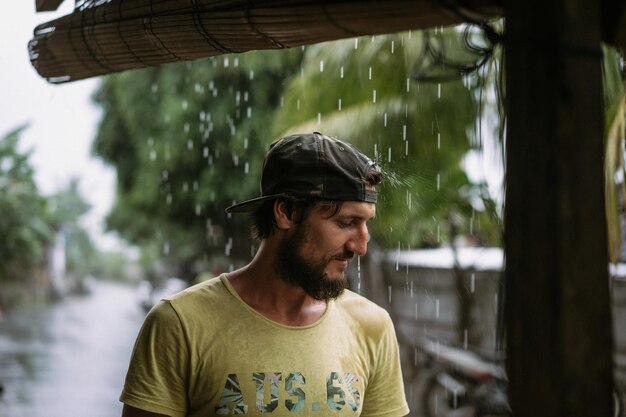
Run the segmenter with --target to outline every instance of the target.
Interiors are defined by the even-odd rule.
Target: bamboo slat
[[[427,0],[349,1],[340,2],[293,0],[255,1],[233,0],[115,0],[96,6],[87,1],[77,5],[77,9],[71,14],[37,26],[29,46],[30,59],[39,74],[52,83],[62,83],[127,70],[230,53],[258,50],[288,48],[337,39],[461,23],[458,19]]]

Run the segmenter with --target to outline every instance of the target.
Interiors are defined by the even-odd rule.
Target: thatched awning
[[[36,27],[29,48],[31,62],[42,77],[53,83],[62,83],[125,70],[230,53],[254,50],[287,48],[343,38],[462,23],[462,18],[432,1],[424,0],[315,1],[295,0],[256,1],[236,0],[135,0],[89,1],[78,3],[76,10],[71,14]]]

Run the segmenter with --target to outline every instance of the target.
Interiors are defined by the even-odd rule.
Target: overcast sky
[[[0,49],[1,53],[0,102],[0,137],[19,126],[27,123],[30,127],[21,135],[21,149],[32,149],[31,163],[36,171],[36,180],[41,192],[47,196],[66,187],[72,177],[80,177],[80,189],[83,197],[94,207],[82,222],[99,242],[108,247],[114,244],[114,240],[102,237],[102,220],[113,203],[115,174],[99,160],[91,157],[91,146],[100,115],[98,108],[91,103],[90,97],[98,83],[97,78],[60,85],[51,85],[39,76],[29,61],[27,46],[36,25],[71,12],[74,2],[66,0],[58,12],[35,13],[35,0],[19,0],[10,2],[0,16]]]

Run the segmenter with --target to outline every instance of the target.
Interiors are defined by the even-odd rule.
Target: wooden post
[[[506,4],[506,87],[508,120],[506,145],[507,155],[505,229],[506,269],[507,368],[510,382],[509,396],[515,417],[542,417],[611,416],[612,347],[606,227],[604,206],[602,85],[600,40],[601,34],[600,2],[592,0],[524,1],[509,0]]]

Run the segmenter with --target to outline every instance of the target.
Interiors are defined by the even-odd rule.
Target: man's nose
[[[369,238],[369,233],[366,224],[360,226],[355,229],[354,233],[351,237],[347,243],[347,249],[351,252],[353,252],[360,256],[364,256],[367,251],[367,245]]]

